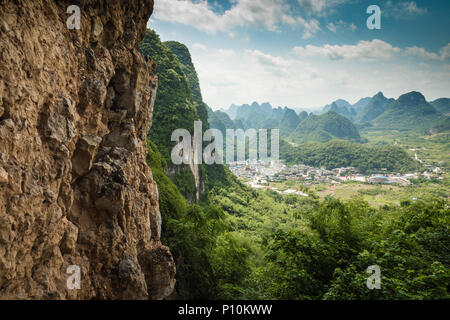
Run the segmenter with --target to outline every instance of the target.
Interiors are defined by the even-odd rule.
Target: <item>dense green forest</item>
[[[392,102],[389,106],[379,117],[375,118],[372,122],[376,127],[381,128],[409,129],[410,130],[423,130],[441,124],[446,118],[434,108],[431,104],[427,102],[422,94],[418,92],[410,92],[399,97],[396,101]]]
[[[192,127],[194,119],[203,118],[198,105],[203,103],[195,70],[184,46],[174,43],[161,43],[155,32],[148,30],[141,49],[156,60],[159,85],[154,112],[154,119],[148,140],[148,163],[158,184],[160,209],[162,218],[162,241],[169,246],[174,256],[177,267],[176,298],[188,299],[448,299],[450,284],[450,211],[446,200],[430,199],[418,201],[403,200],[399,206],[374,209],[358,197],[346,203],[331,197],[321,201],[313,192],[307,197],[279,194],[270,190],[255,190],[244,185],[223,165],[202,166],[203,194],[199,202],[188,201],[184,194],[189,192],[190,178],[169,174],[171,165],[168,153],[170,146],[166,137],[174,127]],[[379,166],[401,170],[418,165],[406,160],[404,152],[394,147],[373,148],[343,141],[333,141],[326,144],[308,144],[295,149],[285,143],[281,148],[290,162],[311,158],[319,165],[332,166],[353,165],[367,170]],[[377,264],[381,269],[381,290],[368,290],[366,268]],[[218,113],[219,121],[228,118]],[[392,163],[382,161],[393,158]]]
[[[387,99],[384,95],[380,92],[370,99],[370,100],[358,114],[356,117],[356,122],[363,123],[368,122],[376,118],[385,112],[388,107],[395,99]]]
[[[442,114],[445,115],[450,115],[450,99],[448,98],[441,98],[431,102],[431,105],[438,111]]]
[[[235,221],[234,234],[244,242],[249,244],[250,254],[247,263],[250,267],[245,278],[233,286],[234,290],[222,292],[219,298],[242,299],[416,299],[449,298],[450,270],[450,255],[447,249],[450,242],[449,230],[450,216],[448,207],[443,201],[433,200],[411,203],[405,200],[400,207],[386,207],[377,210],[370,207],[366,202],[356,199],[347,203],[331,198],[322,201],[292,197],[280,197],[266,192],[257,192],[253,198],[240,197],[241,201],[249,203],[242,209],[239,204],[230,206],[228,195],[216,196],[215,201],[234,213],[230,220]],[[380,265],[382,290],[368,290],[366,286],[367,266]],[[230,266],[230,271],[239,266]]]
[[[203,101],[200,88],[198,77],[193,64],[188,48],[184,45],[178,42],[174,41],[168,41],[163,43],[176,55],[181,65],[183,71],[187,77],[193,100],[196,104],[196,108],[197,114],[199,118],[203,123],[203,130],[208,129],[208,107]]]
[[[390,172],[397,172],[401,173],[417,171],[421,168],[420,164],[414,160],[400,147],[389,145],[371,146],[340,140],[335,140],[325,143],[309,143],[294,147],[284,140],[280,140],[280,157],[288,163],[295,164],[301,163],[316,167],[325,167],[329,169],[345,167],[354,167],[359,169],[363,173],[371,173],[373,169],[378,169],[385,168]]]
[[[322,115],[317,115],[311,114],[299,124],[289,137],[289,140],[295,143],[304,143],[316,141],[317,142],[326,142],[335,139],[341,139],[358,142],[361,140],[358,130],[350,120],[343,116],[333,111],[329,111]]]

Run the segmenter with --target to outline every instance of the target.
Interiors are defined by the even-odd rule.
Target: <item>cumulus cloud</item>
[[[437,52],[431,52],[422,47],[415,46],[402,49],[395,47],[383,40],[375,39],[371,41],[360,41],[356,44],[352,45],[332,45],[326,44],[322,46],[307,45],[303,47],[299,46],[293,48],[292,52],[296,55],[302,57],[314,57],[325,58],[331,60],[359,60],[364,61],[387,60],[401,54],[405,56],[414,56],[422,59],[429,60],[443,61],[450,60],[450,43],[443,47]],[[332,29],[329,23],[327,27]],[[334,25],[332,26],[338,28]]]
[[[267,66],[276,67],[285,67],[289,65],[285,59],[265,53],[262,52],[258,50],[246,50],[246,53],[252,56],[257,59],[260,63]]]
[[[414,46],[415,47],[410,47],[405,49],[405,53],[409,55],[416,56],[426,59],[431,59],[436,60],[440,58],[438,54],[430,52],[429,52],[425,49],[420,47]]]
[[[189,25],[206,32],[214,33],[218,31],[227,31],[234,27],[245,26],[253,26],[266,28],[272,31],[276,30],[279,24],[287,14],[289,8],[283,0],[236,0],[233,6],[222,14],[216,14],[211,6],[204,0],[196,2],[188,0],[166,0],[155,2],[154,17],[159,20]]]
[[[438,51],[437,53],[427,51],[425,48],[415,46],[413,47],[409,47],[405,49],[405,53],[408,55],[415,56],[422,58],[422,59],[439,60],[445,61],[446,60],[450,60],[450,43],[449,43]]]
[[[294,29],[299,28],[303,29],[302,39],[308,39],[321,30],[319,21],[311,17],[305,18],[301,16],[296,16],[292,14],[291,5],[288,0],[232,0],[233,6],[221,14],[216,13],[210,3],[205,0],[193,1],[195,0],[165,0],[163,1],[156,1],[153,18],[157,20],[188,25],[208,33],[227,32],[231,37],[236,35],[233,29],[241,27],[253,27],[266,29],[270,31],[279,31],[281,26],[286,25]],[[304,13],[313,13],[319,16],[325,8],[347,0],[299,0],[298,4],[301,8],[305,8]]]
[[[441,48],[439,52],[442,60],[449,60],[450,58],[450,43],[445,46],[446,47]]]
[[[360,41],[355,45],[331,45],[327,44],[320,47],[319,46],[307,45],[304,47],[294,47],[293,52],[299,56],[306,57],[320,57],[332,60],[352,59],[361,60],[377,60],[381,59],[385,60],[390,58],[395,54],[399,53],[402,49],[394,47],[388,43],[378,39],[375,39],[371,41]]]

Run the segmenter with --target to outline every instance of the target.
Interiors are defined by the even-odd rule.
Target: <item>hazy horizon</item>
[[[254,100],[250,102],[238,103],[233,103],[226,107],[222,108],[223,107],[217,108],[213,108],[210,106],[214,111],[222,109],[227,110],[232,106],[230,105],[235,105],[240,106],[246,104],[250,105],[255,102],[259,105],[264,103],[268,103],[274,108],[283,107],[281,108],[287,107],[291,109],[297,110],[312,111],[318,111],[322,110],[325,106],[330,104],[338,100],[342,100],[346,101],[352,105],[356,104],[360,100],[366,98],[371,98],[379,92],[369,96],[360,98],[355,101],[350,101],[346,99],[342,98],[338,98],[334,100],[324,104],[325,105],[310,107],[312,106],[298,106],[280,105],[276,105],[268,101],[262,101]],[[439,97],[435,99],[429,99],[424,95],[427,101],[430,102],[442,98],[448,98],[448,96]],[[382,91],[378,91],[382,92],[385,97],[389,99],[392,98],[396,99],[400,96],[409,92],[401,93],[398,97],[394,97],[386,96]]]

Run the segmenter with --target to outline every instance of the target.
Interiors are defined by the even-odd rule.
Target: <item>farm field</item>
[[[300,190],[305,192],[314,194],[323,199],[330,196],[343,200],[350,200],[356,198],[361,198],[368,202],[371,206],[380,207],[386,205],[397,205],[404,201],[412,201],[414,198],[423,200],[431,197],[448,198],[450,195],[450,180],[447,175],[445,179],[438,182],[422,182],[408,186],[385,185],[379,184],[371,184],[352,182],[348,182],[337,184],[328,184],[322,183],[305,186],[301,182],[293,181],[289,181],[278,183],[271,183],[270,186],[282,191],[289,189]]]
[[[423,135],[419,133],[411,131],[387,130],[388,131],[368,130],[366,131],[362,131],[361,135],[368,140],[368,143],[373,145],[382,144],[392,144],[397,145],[403,148],[412,156],[417,153],[418,158],[426,163],[437,165],[450,170],[450,133],[446,132],[440,134],[428,135]]]

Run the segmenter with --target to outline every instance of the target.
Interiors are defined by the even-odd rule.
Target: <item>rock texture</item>
[[[145,139],[150,126],[157,83],[153,62],[139,53],[138,48],[153,7],[153,0],[86,0],[82,1],[32,0],[3,0],[0,10],[0,299],[165,299],[173,292],[175,266],[169,249],[160,243],[161,219],[158,204],[158,190],[146,161]],[[66,22],[70,15],[65,12],[70,5],[78,5],[81,10],[81,29],[68,30]],[[71,265],[79,266],[81,273],[81,289],[68,290],[66,270]]]

